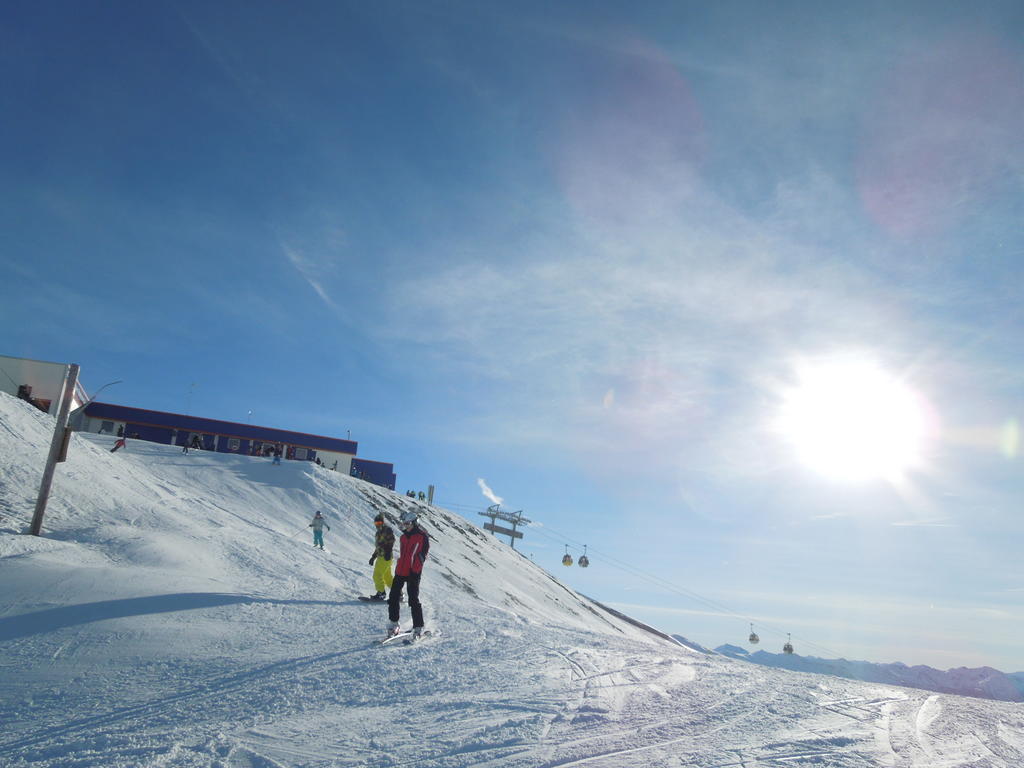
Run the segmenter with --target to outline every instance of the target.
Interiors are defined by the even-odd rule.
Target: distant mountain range
[[[715,652],[728,657],[770,667],[810,673],[824,674],[861,681],[903,686],[951,694],[1003,701],[1024,702],[1024,672],[1008,674],[989,667],[971,669],[963,667],[942,671],[923,665],[911,667],[899,662],[883,664],[860,661],[836,660],[796,655],[776,654],[761,650],[751,653],[741,647],[727,644],[715,648]]]

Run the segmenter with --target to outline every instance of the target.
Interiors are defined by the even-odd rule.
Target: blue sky
[[[363,456],[395,462],[401,490],[437,485],[439,501],[472,516],[490,504],[479,484],[535,521],[523,547],[580,590],[705,644],[743,641],[753,620],[770,651],[791,631],[798,652],[885,661],[1023,669],[1024,593],[1019,502],[1024,486],[1016,438],[1024,373],[1020,325],[1024,229],[1024,10],[1019,3],[866,3],[828,10],[815,3],[569,3],[114,3],[10,4],[0,25],[3,255],[0,302],[5,354],[81,363],[87,389],[121,378],[105,400],[254,423],[354,438]],[[913,408],[854,403],[869,385],[836,386],[813,413],[817,442],[779,425],[787,403],[808,404],[803,374],[870,371],[906,392]],[[891,424],[920,409],[913,460],[851,475],[816,461],[854,443],[882,463],[905,438]],[[593,567],[563,569],[558,558],[586,543]]]

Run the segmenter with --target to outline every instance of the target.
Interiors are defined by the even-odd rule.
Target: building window
[[[303,460],[307,459],[307,449],[303,448],[295,448],[295,459],[299,460]]]
[[[229,438],[228,443],[228,447],[229,451],[235,451],[239,450],[240,444],[240,440],[237,438]]]
[[[99,431],[100,434],[105,433],[112,434],[114,430],[114,422],[103,420],[101,424]]]

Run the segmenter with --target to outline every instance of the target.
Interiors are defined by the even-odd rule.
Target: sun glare
[[[806,465],[824,475],[837,480],[860,482],[883,479],[895,482],[920,465],[927,433],[927,421],[921,400],[909,387],[873,364],[858,360],[804,365],[798,372],[796,384],[783,392],[778,427],[784,438],[792,443],[801,459]]]

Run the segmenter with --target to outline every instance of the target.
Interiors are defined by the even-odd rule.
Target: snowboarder
[[[323,528],[326,526],[329,531],[331,526],[327,525],[319,509],[315,514],[313,520],[307,527],[313,528],[313,546],[324,550],[323,535]]]
[[[400,517],[400,525],[403,531],[400,540],[400,552],[389,596],[389,616],[388,635],[393,636],[401,633],[399,622],[401,594],[403,586],[407,589],[407,596],[413,622],[412,634],[414,639],[420,638],[423,630],[423,620],[422,607],[419,601],[419,589],[422,571],[429,549],[429,537],[418,525],[416,512],[407,509]]]
[[[114,446],[111,450],[112,453],[123,447],[126,447],[126,438],[122,435],[116,442]]]
[[[374,566],[373,579],[377,593],[369,598],[374,601],[383,601],[387,599],[386,590],[391,587],[393,580],[391,563],[395,538],[393,530],[386,524],[383,513],[378,513],[374,519],[375,531],[375,548],[369,561],[370,566]]]

